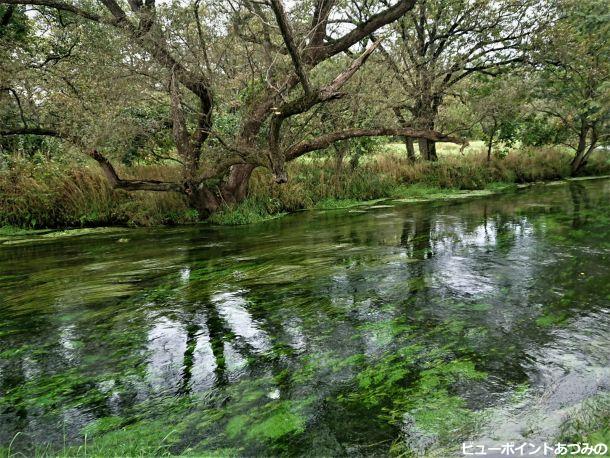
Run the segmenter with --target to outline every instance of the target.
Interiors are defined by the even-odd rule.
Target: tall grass
[[[264,219],[278,212],[288,212],[315,207],[332,208],[350,206],[359,201],[398,197],[409,197],[420,198],[432,194],[439,196],[453,190],[478,190],[496,188],[498,183],[510,184],[569,178],[571,155],[561,149],[551,148],[525,149],[513,151],[503,158],[494,157],[489,163],[485,152],[472,152],[464,155],[456,154],[443,155],[438,162],[411,162],[393,147],[367,158],[358,168],[351,170],[348,165],[340,172],[336,171],[334,159],[309,159],[288,164],[289,183],[279,185],[275,184],[272,176],[266,169],[257,169],[252,176],[248,201],[233,208],[227,208],[214,216],[214,221],[223,224],[239,224]],[[583,174],[601,175],[610,173],[610,161],[603,154],[596,154],[591,160]]]
[[[191,222],[197,220],[197,214],[188,208],[183,198],[175,193],[131,192],[111,189],[105,178],[95,165],[68,165],[60,162],[48,161],[43,164],[35,163],[18,157],[13,159],[9,167],[0,172],[0,226],[8,225],[28,228],[65,227],[84,227],[106,225],[122,225],[143,226]],[[132,177],[166,179],[168,174],[176,174],[175,170],[156,167],[144,168],[140,167],[121,171],[123,176]]]
[[[391,147],[381,148],[378,153],[368,157],[354,170],[346,163],[341,171],[337,170],[333,158],[304,158],[288,164],[289,183],[277,185],[268,170],[260,168],[253,172],[248,198],[237,206],[223,209],[211,217],[211,222],[219,224],[244,224],[262,220],[289,212],[311,208],[332,208],[353,205],[358,202],[393,197],[417,197],[441,190],[477,190],[493,187],[495,183],[521,183],[569,177],[570,154],[558,148],[523,149],[512,151],[504,158],[494,157],[489,163],[484,152],[442,155],[438,162],[409,162],[404,154]],[[189,209],[183,197],[174,193],[130,192],[110,189],[96,165],[69,165],[51,161],[35,164],[17,157],[6,170],[0,171],[0,226],[7,225],[23,227],[78,227],[116,224],[142,226],[195,222],[198,214]],[[120,170],[122,175],[129,178],[178,180],[178,168],[165,166],[138,166]],[[594,155],[583,173],[591,175],[610,174],[610,162],[605,151]]]

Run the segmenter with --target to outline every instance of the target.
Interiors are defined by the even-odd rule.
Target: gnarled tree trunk
[[[426,139],[420,139],[418,142],[421,158],[428,161],[435,161],[439,159],[436,152],[436,144],[434,141]]]
[[[187,189],[186,193],[190,207],[197,210],[202,218],[206,218],[218,210],[223,205],[231,205],[236,204],[244,200],[247,196],[249,180],[252,172],[257,166],[253,164],[239,164],[232,167],[224,183],[217,187],[213,188],[208,187],[203,183],[192,189]]]
[[[256,167],[256,165],[250,164],[239,164],[232,167],[227,180],[222,187],[221,194],[224,203],[231,204],[241,202],[247,196],[249,180],[253,171]]]
[[[578,144],[576,150],[576,154],[571,163],[571,175],[573,176],[578,174],[586,164],[590,155],[597,146],[598,136],[597,129],[595,123],[591,125],[584,120],[581,122],[581,126]],[[587,138],[590,131],[591,133],[591,139],[589,144],[587,144]]]

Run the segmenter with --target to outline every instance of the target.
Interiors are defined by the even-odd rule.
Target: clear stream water
[[[333,455],[435,454],[445,456],[458,455],[462,440],[486,443],[553,440],[566,416],[587,399],[610,391],[610,180],[604,179],[528,188],[507,194],[459,201],[383,206],[346,211],[306,212],[261,224],[235,228],[198,227],[173,229],[121,230],[77,237],[0,240],[0,446],[27,454],[46,445],[52,450],[88,441],[110,447],[132,445],[145,453]]]

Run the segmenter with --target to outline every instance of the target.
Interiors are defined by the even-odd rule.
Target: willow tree
[[[279,183],[287,180],[285,163],[312,151],[325,148],[340,140],[364,136],[401,135],[438,141],[462,141],[429,129],[381,127],[329,130],[315,137],[304,131],[298,139],[286,135],[294,118],[316,115],[312,109],[349,95],[349,80],[380,45],[378,40],[366,48],[362,45],[369,37],[400,18],[414,7],[415,0],[400,0],[395,3],[377,2],[354,28],[334,27],[335,19],[347,15],[340,1],[326,0],[295,2],[289,12],[281,0],[239,0],[182,2],[169,5],[157,5],[154,0],[105,0],[70,3],[58,0],[0,0],[0,4],[36,7],[35,19],[56,26],[58,18],[69,17],[107,35],[108,47],[99,50],[110,55],[108,63],[129,72],[129,78],[136,84],[149,85],[150,91],[165,91],[173,142],[183,171],[177,181],[129,180],[120,177],[101,143],[84,141],[72,122],[11,127],[0,132],[5,135],[28,133],[54,135],[74,143],[99,163],[112,186],[123,189],[183,193],[202,215],[215,211],[221,204],[237,202],[245,197],[251,173],[256,166],[269,167]],[[57,78],[69,86],[82,70],[86,72],[91,65],[81,60],[76,67],[60,66]],[[222,120],[234,114],[235,127],[215,126],[214,117]],[[37,91],[35,108],[43,103],[49,91]],[[338,63],[345,64],[340,70],[330,73]],[[122,102],[115,100],[110,110]],[[21,86],[10,88],[18,92]]]
[[[544,27],[550,19],[550,7],[546,2],[538,0],[419,0],[416,5],[393,25],[394,39],[382,45],[382,51],[403,94],[401,103],[395,105],[394,110],[402,125],[423,129],[435,129],[440,107],[446,97],[453,95],[457,84],[476,73],[496,75],[508,67],[525,61],[532,33]],[[437,157],[434,139],[421,138],[419,142],[419,147],[422,158],[435,161]],[[407,139],[407,149],[410,159],[415,157],[412,139]],[[355,20],[364,12],[356,7]]]

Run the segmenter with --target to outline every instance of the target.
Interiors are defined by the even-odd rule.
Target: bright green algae
[[[0,453],[51,454],[86,455],[353,455],[425,453],[444,457],[457,453],[462,440],[551,439],[560,433],[561,418],[595,393],[608,389],[601,381],[608,379],[610,279],[610,180],[599,180],[525,189],[510,194],[460,201],[301,214],[248,227],[118,231],[0,247]],[[514,407],[521,428],[509,428],[503,414]],[[544,429],[550,418],[557,420],[555,430]]]

